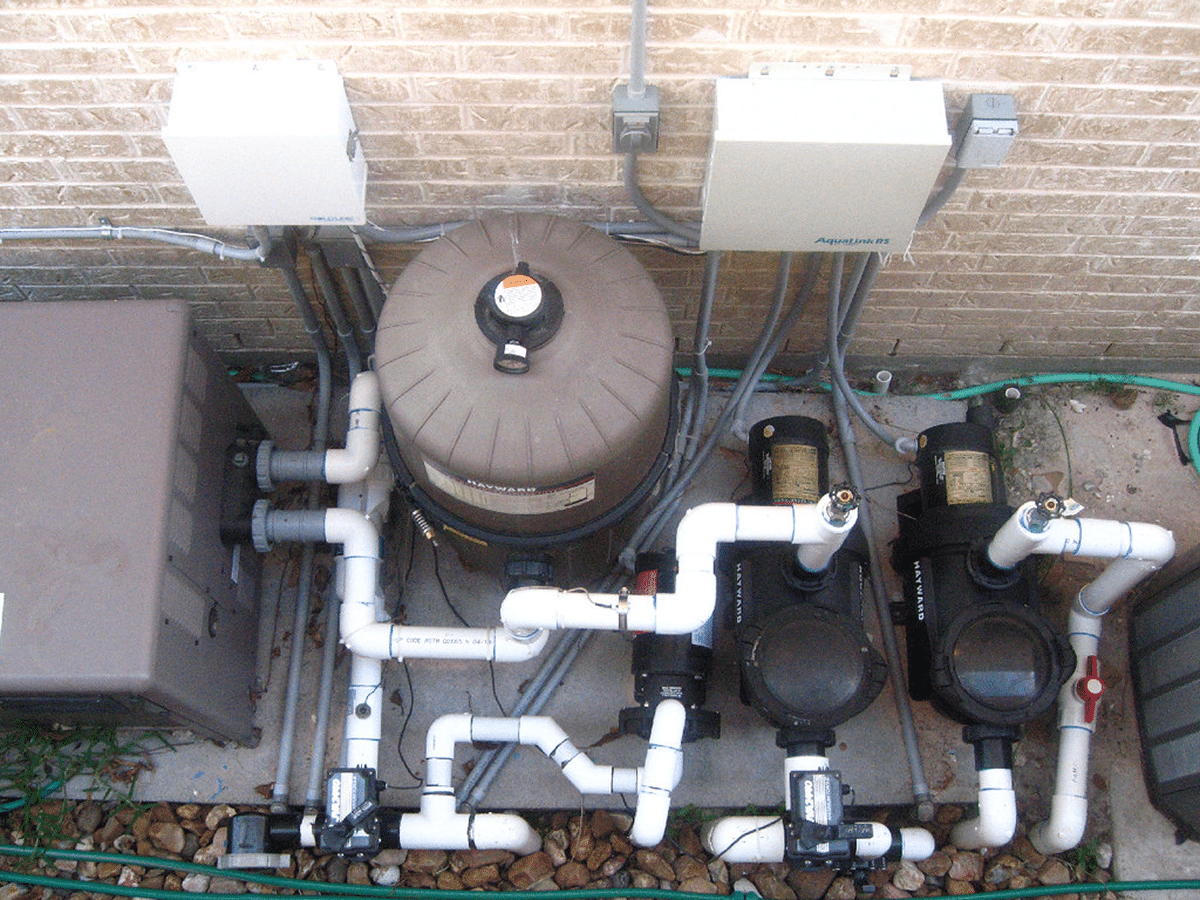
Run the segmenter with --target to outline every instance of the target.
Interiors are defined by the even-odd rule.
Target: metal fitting
[[[831,524],[837,526],[844,526],[849,520],[850,514],[856,510],[860,503],[860,497],[857,491],[847,482],[833,487],[828,494],[829,502],[825,515],[826,520]]]

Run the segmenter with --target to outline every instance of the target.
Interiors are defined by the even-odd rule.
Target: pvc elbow
[[[936,841],[930,832],[923,828],[907,827],[900,829],[901,858],[906,860],[917,861],[929,858],[936,850]]]
[[[374,560],[379,558],[379,534],[373,523],[362,513],[355,510],[335,508],[325,510],[324,519],[325,541],[343,545],[343,555],[348,560],[353,557],[368,557]]]
[[[655,710],[641,782],[638,787],[637,807],[630,839],[639,846],[654,846],[662,840],[670,810],[671,792],[677,784],[681,773],[682,737],[686,721],[686,710],[678,700],[668,699],[659,703]]]
[[[671,798],[669,793],[648,793],[640,791],[633,823],[630,833],[630,840],[634,845],[642,847],[653,847],[663,840],[670,809]]]
[[[352,382],[349,400],[349,422],[344,449],[326,450],[324,461],[324,478],[328,483],[337,484],[356,482],[365,479],[378,461],[380,445],[379,417],[380,413],[380,389],[378,379],[374,372],[366,371],[358,374]]]
[[[1083,838],[1087,817],[1087,798],[1069,795],[1055,794],[1052,800],[1049,820],[1038,824],[1031,829],[1029,835],[1030,841],[1039,852],[1048,855],[1064,852],[1077,846]]]
[[[979,771],[980,788],[978,796],[979,814],[977,818],[961,822],[952,830],[951,841],[957,848],[970,850],[1001,846],[1009,842],[1015,833],[1017,820],[1015,794],[1012,788],[1012,772],[1008,769],[984,769]]]
[[[702,843],[709,852],[728,863],[775,863],[783,861],[785,849],[785,831],[782,818],[777,816],[735,816],[716,820],[703,827],[700,836]]]
[[[530,660],[541,654],[548,640],[549,632],[542,628],[527,637],[519,636],[505,628],[491,629],[493,636],[493,660],[500,662],[517,662]]]

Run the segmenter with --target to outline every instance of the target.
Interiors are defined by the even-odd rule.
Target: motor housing
[[[898,497],[899,538],[894,546],[893,565],[903,577],[910,695],[917,700],[930,700],[940,711],[965,725],[1012,729],[1047,711],[1074,667],[1074,655],[1066,639],[1041,616],[1032,559],[1011,570],[998,569],[986,559],[986,545],[1013,511],[1007,504],[992,432],[985,424],[969,421],[936,426],[919,434],[916,462],[921,486]]]

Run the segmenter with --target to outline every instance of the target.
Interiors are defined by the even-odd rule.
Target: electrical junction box
[[[169,152],[208,225],[217,227],[361,224],[365,222],[366,165],[341,76],[332,61],[305,61],[183,63],[176,77],[167,124],[161,134]]]
[[[946,159],[950,144],[941,82],[911,80],[909,67],[774,64],[756,67],[747,78],[717,78],[713,136],[704,191],[700,247],[706,250],[904,252],[907,248],[918,219]]]
[[[0,727],[25,722],[191,729],[207,737],[247,741],[253,736],[251,695],[256,649],[259,559],[249,544],[225,544],[220,537],[221,510],[237,440],[266,436],[241,393],[193,332],[186,304],[177,301],[0,303],[0,381],[5,387],[5,402],[0,405]]]

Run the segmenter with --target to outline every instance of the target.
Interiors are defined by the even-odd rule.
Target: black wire
[[[489,666],[491,685],[492,696],[502,716],[508,717],[508,714],[500,700],[498,695],[496,683],[495,664],[494,660],[489,660]]]
[[[879,489],[896,486],[905,486],[911,484],[916,476],[918,470],[914,462],[908,462],[907,465],[909,472],[909,477],[902,481],[894,481],[871,486],[864,488],[864,492],[870,492]]]
[[[714,857],[719,858],[743,839],[753,834],[771,827],[782,821],[782,817],[779,816],[762,825],[747,831],[737,837],[727,846],[718,853],[714,854]]]
[[[440,569],[438,549],[436,545],[431,544],[434,574],[446,604],[457,620],[465,627],[470,627],[467,621],[459,612],[451,600],[448,591],[441,574]]]
[[[403,740],[412,715],[415,704],[415,696],[408,659],[401,660],[407,683],[409,694],[409,701],[405,716],[399,732],[397,743],[397,752],[400,760],[405,770],[414,781],[417,787],[424,784],[424,780],[421,776],[414,772],[407,762],[403,750]]]

